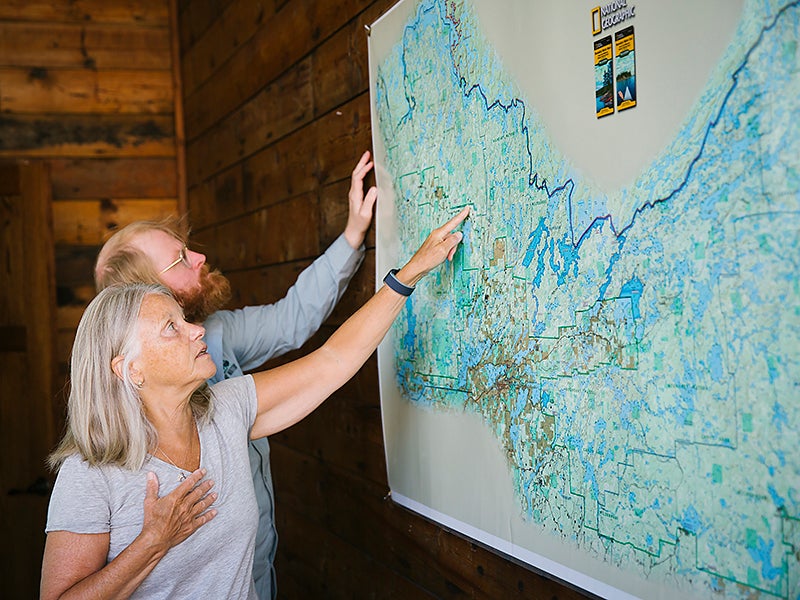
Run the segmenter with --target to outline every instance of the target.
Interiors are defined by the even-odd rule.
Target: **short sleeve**
[[[101,469],[92,467],[76,454],[64,461],[59,471],[50,499],[45,532],[58,531],[67,531],[83,534],[108,533],[110,529],[110,496],[108,482]]]
[[[257,399],[255,385],[252,376],[246,375],[225,380],[210,387],[215,398],[215,410],[218,416],[226,420],[233,419],[241,422],[248,433],[251,429],[257,414]]]

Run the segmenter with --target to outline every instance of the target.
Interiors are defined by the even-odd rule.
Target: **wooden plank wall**
[[[372,23],[393,4],[393,0],[179,0],[179,23],[186,137],[188,197],[194,242],[202,244],[211,261],[231,278],[236,295],[234,305],[272,302],[281,297],[300,271],[344,229],[350,172],[362,151],[371,147],[366,37],[364,25]],[[389,501],[381,428],[376,363],[373,359],[345,386],[304,422],[272,438],[272,465],[275,478],[279,543],[277,564],[280,598],[577,598],[581,595],[519,566],[401,508]],[[305,349],[313,348],[370,296],[374,287],[374,239],[370,233],[366,260],[331,319]]]
[[[172,66],[170,0],[3,0],[0,4],[0,159],[26,159],[48,163],[52,175],[53,219],[55,238],[58,340],[58,360],[63,374],[79,317],[94,293],[92,266],[100,245],[113,229],[137,218],[159,218],[178,211],[175,124],[175,85]]]
[[[45,539],[44,532],[48,501],[45,458],[51,449],[53,437],[53,385],[56,371],[54,350],[55,326],[55,286],[49,173],[45,165],[0,162],[0,321],[0,537],[5,541],[0,546],[0,576],[3,598],[35,598],[39,586],[41,558]]]

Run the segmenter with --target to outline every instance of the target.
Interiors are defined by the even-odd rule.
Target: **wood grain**
[[[0,67],[28,67],[33,65],[40,69],[61,68],[79,68],[95,70],[117,69],[128,70],[136,69],[171,70],[171,60],[169,52],[169,31],[165,28],[132,28],[122,25],[22,22],[0,22]]]
[[[176,198],[156,199],[118,199],[108,198],[89,200],[64,200],[53,203],[53,215],[55,226],[54,237],[57,244],[98,246],[105,242],[114,231],[134,221],[145,220],[159,220],[171,216],[178,216]]]
[[[36,67],[32,68],[0,68],[0,110],[6,113],[25,114],[59,113],[80,114],[166,114],[171,115],[173,111],[173,83],[170,71],[132,70],[95,71],[84,69],[50,69]]]
[[[185,98],[186,116],[186,130],[188,139],[194,138],[237,108],[311,51],[368,4],[365,0],[328,0],[321,2],[314,0],[294,0],[266,20],[258,32],[236,50],[225,63],[225,68],[218,69],[209,77],[197,76],[205,81]]]
[[[175,162],[173,158],[65,158],[50,161],[53,195],[56,200],[69,199],[82,199],[103,197],[124,198],[154,198],[175,197],[177,190]]]
[[[0,20],[44,22],[92,23],[123,24],[145,27],[163,27],[167,25],[168,11],[165,0],[116,0],[112,2],[105,0],[4,0],[0,4]]]
[[[37,157],[48,158],[93,157],[175,157],[175,150],[173,132],[173,121],[171,117],[144,115],[89,115],[50,114],[40,115],[0,116],[0,158],[20,158]]]

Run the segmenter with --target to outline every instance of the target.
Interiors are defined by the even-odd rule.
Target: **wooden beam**
[[[177,203],[175,198],[154,199],[113,199],[105,198],[92,200],[62,200],[53,203],[53,214],[55,226],[55,240],[57,244],[98,246],[103,244],[113,232],[134,221],[143,220],[158,220],[171,216],[178,216]]]
[[[181,49],[183,54],[187,53],[196,42],[201,38],[203,34],[225,10],[232,0],[178,0],[179,22],[179,36]]]
[[[55,248],[56,280],[59,295],[56,305],[61,306],[83,302],[86,298],[83,293],[71,293],[71,289],[78,291],[87,289],[91,291],[90,298],[94,295],[94,285],[93,270],[97,255],[100,250],[100,246],[77,246],[58,244]]]
[[[170,69],[169,54],[169,30],[165,28],[132,28],[128,26],[61,23],[0,22],[0,67],[28,67],[35,66],[40,69],[59,68],[76,68],[105,70],[112,69],[137,70],[141,69],[166,70]]]
[[[349,101],[356,96],[367,91],[369,82],[367,44],[367,34],[363,26],[373,22],[380,13],[378,3],[371,6],[315,50],[312,55],[312,76],[314,95],[315,116],[321,115]]]
[[[201,229],[229,215],[242,214],[246,209],[244,200],[242,174],[243,170],[241,165],[237,165],[189,190],[189,205],[190,221],[194,229]]]
[[[169,70],[157,71],[122,70],[116,71],[97,71],[82,69],[8,68],[0,68],[0,108],[4,113],[25,114],[58,113],[81,114],[173,114],[174,107],[172,75]]]
[[[50,161],[54,199],[133,198],[173,198],[177,196],[176,170],[174,158],[115,158],[72,158],[54,159]]]
[[[17,352],[27,352],[27,329],[25,326],[5,325],[0,325],[0,353]]]
[[[286,544],[290,548],[302,542],[303,538],[290,542],[285,538],[296,535],[292,528],[284,525],[280,517],[289,507],[315,523],[323,524],[330,533],[360,548],[371,560],[353,567],[369,574],[373,560],[408,578],[440,598],[502,598],[506,599],[555,598],[562,600],[583,600],[587,596],[506,558],[401,507],[391,501],[387,484],[367,481],[338,466],[335,462],[286,448],[281,443],[273,443],[271,454],[276,493],[276,511],[281,539],[277,553],[282,554],[281,544]],[[339,437],[339,444],[349,443],[350,439]],[[313,555],[313,549],[307,548],[303,553]],[[340,589],[342,596],[350,590]]]
[[[367,94],[363,94],[339,109],[325,116],[261,151],[243,163],[243,177],[245,201],[249,207],[268,205],[304,192],[315,190],[328,183],[349,178],[358,158],[362,152],[370,147],[370,132],[369,99]]]
[[[264,265],[316,258],[319,246],[318,237],[318,215],[316,194],[306,193],[287,200],[238,217],[214,227],[213,244],[216,266],[225,272],[234,268],[245,269]],[[284,235],[287,223],[295,223],[306,232],[304,236],[290,236]]]
[[[283,598],[333,598],[340,597],[379,598],[383,600],[432,600],[439,597],[423,589],[411,580],[375,560],[360,548],[333,534],[324,525],[307,518],[303,513],[290,506],[282,507],[277,517],[277,526],[281,536],[277,558],[278,584]]]
[[[13,195],[19,195],[20,191],[20,186],[19,167],[15,162],[5,161],[0,163],[0,196]]]
[[[272,84],[267,86],[239,109],[187,144],[187,161],[190,166],[189,185],[194,186],[238,161],[248,157],[265,146],[296,130],[311,121],[314,111],[313,106],[310,61],[305,60],[298,63]]]
[[[96,157],[100,156],[123,157],[174,157],[173,117],[138,115],[96,115],[92,116],[52,114],[50,115],[0,116],[0,157]]]
[[[218,68],[222,66],[227,60],[241,45],[245,44],[274,13],[275,9],[271,2],[253,2],[249,0],[232,0],[222,9],[218,8],[213,19],[201,34],[196,36],[191,46],[187,46],[183,57],[184,79],[186,94],[190,94]]]
[[[46,21],[76,23],[93,23],[126,24],[142,27],[166,27],[168,20],[168,7],[163,0],[116,0],[112,2],[105,0],[3,0],[0,4],[0,20],[16,21]]]

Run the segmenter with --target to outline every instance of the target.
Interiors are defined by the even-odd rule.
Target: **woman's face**
[[[139,333],[141,345],[141,353],[132,365],[144,380],[145,386],[150,389],[167,386],[182,392],[188,387],[192,391],[216,372],[216,368],[202,339],[205,332],[204,327],[185,322],[181,307],[170,297],[159,294],[149,294],[144,298],[139,314]]]

